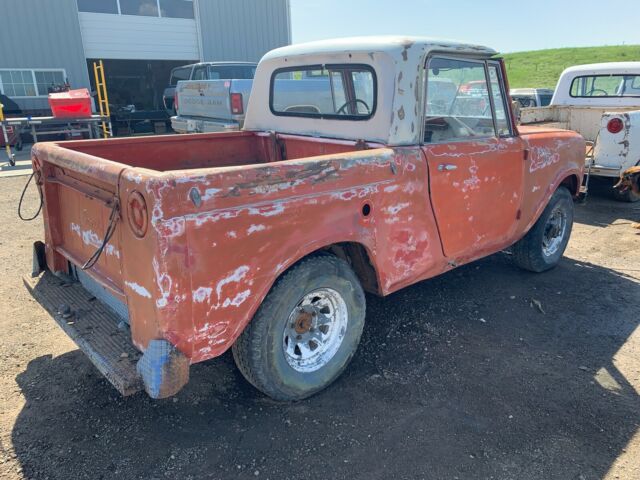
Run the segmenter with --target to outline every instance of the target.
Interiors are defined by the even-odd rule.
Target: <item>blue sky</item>
[[[311,40],[358,35],[400,34],[434,36],[483,44],[504,52],[566,47],[632,44],[640,44],[640,3],[636,0],[625,0],[614,2],[603,0],[541,0],[522,2],[499,0],[462,1],[458,0],[291,0],[293,42],[297,43]]]

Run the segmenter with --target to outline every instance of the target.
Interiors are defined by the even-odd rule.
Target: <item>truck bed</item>
[[[591,107],[559,105],[536,108],[525,108],[521,110],[520,117],[520,124],[525,125],[533,125],[541,127],[571,130],[581,134],[588,141],[595,141],[600,129],[600,121],[603,114],[607,112],[621,112],[638,110],[638,107]]]
[[[77,277],[98,296],[103,293],[109,304],[128,313],[133,344],[143,352],[149,339],[169,337],[191,359],[194,340],[182,334],[193,331],[192,314],[181,309],[186,297],[175,298],[176,284],[190,292],[191,273],[208,278],[225,272],[198,271],[198,258],[207,258],[211,246],[235,240],[217,227],[215,211],[225,211],[221,215],[232,216],[241,209],[249,216],[264,216],[253,228],[265,229],[264,221],[279,212],[277,202],[284,196],[297,198],[294,191],[335,193],[338,177],[329,173],[339,167],[340,154],[378,146],[355,142],[249,132],[114,139],[105,142],[95,140],[37,144],[33,150],[33,166],[44,196],[46,263],[51,271]],[[82,272],[82,265],[103,246],[102,253],[95,265]],[[372,166],[377,166],[377,155],[387,155],[386,149],[372,150]],[[189,238],[191,226],[203,236],[198,248],[193,247],[200,239]],[[105,243],[105,234],[112,223],[115,227],[112,237]],[[344,181],[352,186],[364,181],[357,176]],[[248,226],[251,239],[260,237]],[[212,310],[199,313],[206,318]],[[142,223],[134,228],[138,218],[143,218]],[[136,209],[145,212],[137,216]]]
[[[355,142],[282,135],[275,137],[268,134],[245,132],[230,132],[226,133],[113,139],[108,142],[92,141],[61,142],[57,145],[67,151],[79,152],[94,157],[94,161],[106,160],[126,166],[162,172],[198,169],[207,169],[233,166],[262,164],[276,161],[296,159],[313,156],[348,152],[357,150]]]

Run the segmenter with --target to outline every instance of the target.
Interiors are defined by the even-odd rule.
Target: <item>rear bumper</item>
[[[136,369],[136,365],[142,355],[131,343],[129,328],[122,326],[120,317],[85,290],[79,282],[65,281],[47,271],[38,277],[23,277],[24,284],[35,299],[45,308],[55,321],[86,355],[96,367],[113,385],[121,394],[127,396],[140,391],[144,388],[142,380]]]
[[[232,121],[230,122],[192,118],[173,116],[171,120],[172,129],[178,133],[212,133],[228,131],[235,131],[240,129],[240,124]]]
[[[590,174],[596,176],[608,177],[617,178],[620,176],[621,168],[617,167],[604,166],[596,164],[592,164],[590,168]],[[585,173],[589,168],[589,166],[591,159],[587,158],[585,161]]]
[[[47,271],[41,273],[34,269],[34,273],[40,276],[23,276],[23,282],[34,298],[45,308],[55,321],[86,355],[96,367],[122,395],[129,396],[144,389],[153,399],[165,398],[174,395],[188,382],[190,360],[165,339],[152,340],[143,354],[132,345],[130,329],[123,319],[84,288],[81,283],[72,279],[62,279]]]

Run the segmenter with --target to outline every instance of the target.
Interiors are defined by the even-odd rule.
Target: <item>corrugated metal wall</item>
[[[83,49],[78,17],[76,0],[0,0],[0,68],[61,68],[65,70],[72,87],[89,87],[89,77]],[[13,99],[24,109],[33,109],[48,108],[47,98],[28,98],[26,99]]]
[[[201,50],[204,61],[257,61],[269,50],[291,43],[290,5],[288,0],[196,0],[197,10],[196,15],[200,21],[199,25],[202,42]]]
[[[73,88],[90,87],[89,78],[76,0],[0,0],[0,68],[32,69],[45,68],[64,69]],[[193,45],[185,56],[190,57],[199,52],[203,61],[258,61],[267,51],[291,43],[290,5],[288,0],[195,0],[194,4],[198,31],[201,45]],[[169,19],[156,19],[114,16],[113,21],[155,22],[154,30],[172,30]],[[12,98],[24,109],[46,109],[48,105],[46,98]],[[162,54],[168,50],[159,44],[156,51],[150,53],[146,59],[168,59],[176,57]],[[119,54],[105,55],[105,57],[120,58]],[[109,39],[107,34],[104,39],[106,49]],[[88,48],[95,50],[95,45],[89,42]],[[122,58],[136,58],[125,53]],[[197,60],[197,58],[185,58],[185,60]],[[118,43],[114,37],[114,44]]]
[[[80,12],[79,17],[84,43],[85,52],[88,58],[117,59],[171,60],[196,61],[200,58],[198,43],[196,22],[192,19],[163,18],[140,16],[92,13]]]

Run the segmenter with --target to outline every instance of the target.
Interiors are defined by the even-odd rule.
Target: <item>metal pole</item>
[[[10,147],[8,135],[6,129],[5,122],[4,124],[5,119],[3,110],[4,106],[1,102],[0,104],[0,122],[2,129],[3,137],[5,144],[5,148],[8,159],[11,166],[15,166],[15,157],[12,152]]]
[[[106,115],[109,119],[108,125],[109,131],[109,136],[113,137],[113,132],[110,115],[110,108],[109,104],[107,88],[106,83],[106,76],[104,68],[103,60],[100,60],[100,66],[102,77],[103,97],[104,103],[104,107]]]

